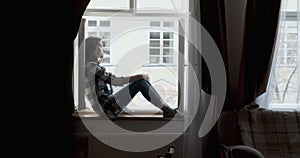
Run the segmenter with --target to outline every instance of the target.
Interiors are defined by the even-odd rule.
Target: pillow
[[[255,148],[261,152],[266,158],[298,158],[300,154],[300,112],[291,110],[282,111],[270,110],[261,108],[256,104],[250,104],[242,108],[238,113],[238,122],[240,127],[241,133],[241,139],[244,144],[251,147]]]

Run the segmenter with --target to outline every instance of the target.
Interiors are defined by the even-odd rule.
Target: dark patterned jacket
[[[109,72],[108,73],[104,67],[92,62],[86,64],[86,95],[92,106],[95,111],[99,114],[100,111],[99,104],[104,112],[110,119],[114,119],[121,111],[121,109],[117,104],[114,96],[113,91],[112,85],[116,86],[120,86],[125,85],[126,81],[124,77],[118,77]]]

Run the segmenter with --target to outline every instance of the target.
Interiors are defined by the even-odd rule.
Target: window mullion
[[[79,49],[78,56],[77,61],[78,59],[78,110],[81,110],[86,108],[85,95],[85,61],[84,62],[85,57],[85,53],[81,53],[79,52],[84,52],[85,46],[83,42],[83,38],[79,33],[79,42],[78,40],[79,45],[80,45],[78,49]],[[85,25],[81,25],[80,30],[80,31],[84,32],[84,34],[88,33],[81,30],[87,30],[84,28],[87,28],[87,21],[85,20],[83,20],[83,24]]]
[[[300,108],[300,37],[299,33],[300,31],[300,27],[299,23],[300,24],[299,20],[300,16],[299,12],[297,12],[297,34],[298,32],[297,36],[298,34],[297,39],[297,57],[296,57],[298,62],[297,63],[297,90],[298,88],[297,93],[297,98],[296,103],[298,104],[297,107],[299,110]],[[298,5],[298,9],[299,11],[300,4],[299,0],[297,3]]]
[[[164,48],[163,43],[163,31],[161,31],[160,34],[160,63],[163,64],[164,64],[163,59],[163,46]]]
[[[129,3],[129,9],[133,11],[134,14],[136,11],[137,3],[136,5],[136,0],[129,0],[130,2],[129,1],[130,5]]]

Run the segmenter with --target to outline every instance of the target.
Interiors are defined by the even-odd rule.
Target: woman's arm
[[[131,82],[141,79],[145,79],[145,80],[149,81],[150,79],[148,74],[138,74],[136,75],[130,76],[128,77],[128,81]]]
[[[149,75],[147,74],[136,74],[138,75],[134,75],[125,77],[117,77],[114,75],[111,76],[111,81],[112,85],[117,86],[121,86],[127,83],[132,82],[133,82],[140,79],[144,79],[148,81],[150,80]]]

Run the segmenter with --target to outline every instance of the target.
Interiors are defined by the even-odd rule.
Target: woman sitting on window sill
[[[85,63],[86,86],[87,90],[86,95],[89,100],[97,100],[99,104],[92,104],[93,109],[99,114],[100,110],[99,103],[103,111],[110,120],[116,120],[118,116],[138,92],[141,92],[144,97],[150,102],[154,105],[161,109],[164,117],[174,117],[177,112],[177,108],[175,109],[170,108],[170,106],[166,104],[162,98],[151,84],[149,81],[150,79],[148,74],[140,74],[124,77],[118,77],[110,72],[106,71],[105,67],[101,66],[100,64],[105,52],[103,48],[102,39],[98,37],[88,37],[85,41]],[[126,84],[128,84],[114,94],[113,92],[112,86],[122,86]],[[92,93],[96,92],[97,99],[94,98]],[[92,89],[95,88],[95,91]]]

